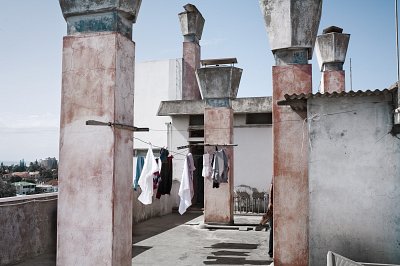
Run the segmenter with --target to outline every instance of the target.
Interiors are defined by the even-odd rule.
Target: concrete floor
[[[134,226],[132,265],[138,265],[142,266],[149,265],[240,265],[269,265],[272,261],[267,254],[269,233],[257,226],[260,216],[235,216],[235,226],[207,226],[202,223],[203,217],[201,213],[187,213],[182,216],[176,213],[172,214],[155,218],[141,223]],[[16,265],[20,266],[55,266],[55,254],[46,254]]]

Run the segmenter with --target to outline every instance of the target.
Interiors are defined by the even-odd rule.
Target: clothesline
[[[202,143],[198,143],[194,144],[190,144],[182,146],[177,147],[178,150],[184,149],[194,146],[210,146],[223,147],[234,146],[238,146],[238,144],[218,144]]]
[[[169,151],[160,146],[152,145],[152,143],[133,136],[133,138],[149,145],[146,157],[139,161],[139,156],[136,166],[136,175],[134,181],[134,186],[135,190],[139,186],[141,190],[138,200],[145,205],[152,204],[153,200],[154,190],[157,189],[156,198],[160,199],[161,195],[170,194],[172,185],[172,157],[167,158]],[[202,176],[213,181],[213,188],[219,188],[220,183],[228,183],[228,173],[229,169],[227,156],[224,149],[215,152],[213,155],[207,153],[202,155],[203,161]],[[187,208],[191,205],[194,194],[193,185],[193,174],[196,168],[193,158],[194,157],[191,153],[185,154],[173,152],[174,153],[185,156],[183,167],[182,176],[178,193],[180,199],[178,211],[181,215],[186,212]],[[201,143],[197,144],[192,144],[187,146],[237,146],[237,144],[218,144]],[[152,150],[152,146],[161,148],[160,157],[157,162]]]
[[[164,147],[158,146],[151,143],[152,142],[145,141],[139,138],[135,137],[132,138],[135,139],[144,143],[152,146],[158,148],[166,148]],[[173,153],[173,154],[182,156],[186,156],[187,155],[179,152],[169,150],[169,152]]]

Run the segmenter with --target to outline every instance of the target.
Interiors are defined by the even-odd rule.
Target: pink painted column
[[[95,120],[103,122],[114,122],[133,126],[134,72],[134,63],[135,45],[131,38],[131,29],[128,24],[121,25],[118,20],[127,18],[126,5],[121,12],[111,3],[109,7],[99,6],[93,0],[88,6],[71,0],[60,2],[68,27],[68,36],[64,37],[63,46],[60,140],[59,182],[57,240],[57,265],[127,265],[132,265],[132,176],[133,171],[132,158],[132,132],[107,126],[88,126],[84,123],[88,120]],[[137,12],[141,2],[131,1],[131,15]],[[87,15],[87,9],[91,9],[93,15]],[[84,15],[80,16],[80,10]]]
[[[343,69],[343,65],[345,61],[347,51],[350,37],[350,34],[343,34],[343,29],[335,26],[331,26],[323,30],[323,35],[317,36],[316,43],[316,53],[320,69],[322,72],[320,91],[322,93],[345,92],[345,72]]]
[[[345,71],[343,70],[327,70],[322,72],[321,88],[320,92],[323,93],[331,93],[336,92],[340,93],[345,91]]]
[[[284,94],[312,93],[312,67],[308,62],[312,57],[313,49],[318,29],[322,7],[322,0],[259,0],[266,25],[270,44],[276,63],[272,70],[273,86],[273,181],[274,185],[273,204],[273,216],[274,248],[273,252],[274,266],[309,266],[308,220],[309,212],[308,159],[308,142],[307,109],[296,111],[289,106],[278,105],[279,101],[285,100]]]
[[[195,42],[183,42],[183,65],[182,72],[183,70],[182,77],[182,100],[197,100],[201,99],[201,96],[195,74],[196,70],[200,67],[200,56],[201,48],[199,44]]]
[[[184,6],[185,11],[178,15],[180,20],[181,30],[184,37],[183,48],[182,87],[182,100],[200,100],[201,96],[198,84],[196,78],[196,70],[200,68],[201,48],[199,42],[201,38],[205,20],[197,8],[193,4],[188,4]]]
[[[207,60],[212,65],[219,65],[217,66],[210,66],[198,69],[196,73],[203,98],[206,104],[204,111],[204,142],[207,144],[233,144],[233,111],[231,103],[231,99],[236,98],[242,72],[242,69],[230,66],[220,66],[220,63],[228,64],[233,63],[228,60]],[[233,188],[234,182],[233,147],[219,147],[225,149],[229,162],[228,183],[220,183],[218,188],[214,188],[212,180],[206,178],[204,184],[204,222],[215,224],[233,224]],[[206,147],[204,152],[214,152],[216,146]],[[232,60],[236,63],[236,58]]]
[[[229,224],[233,224],[233,204],[234,164],[233,166],[234,158],[233,147],[224,147],[229,160],[229,174],[228,183],[220,183],[219,188],[213,188],[213,180],[205,178],[204,182],[204,223]],[[219,108],[209,107],[204,110],[204,143],[225,144],[231,144],[233,141],[233,109],[230,107],[217,107]],[[205,151],[210,153],[215,152],[215,147],[205,147]]]
[[[277,102],[284,99],[284,94],[298,94],[303,93],[307,94],[312,92],[312,69],[310,64],[299,65],[273,66],[273,147],[274,151],[273,158],[274,206],[273,212],[274,218],[274,259],[275,265],[308,265],[308,191],[308,132],[306,119],[307,115],[307,111],[297,112],[288,106],[278,106]]]

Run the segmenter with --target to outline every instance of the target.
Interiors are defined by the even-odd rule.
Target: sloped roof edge
[[[318,92],[314,94],[313,93],[303,94],[304,93],[298,94],[290,94],[292,95],[286,94],[284,96],[286,101],[287,100],[307,100],[313,98],[332,98],[347,97],[368,96],[375,96],[389,94],[393,93],[397,88],[396,86],[395,88],[379,90],[380,89],[361,91],[363,90],[354,91],[342,92],[322,93]]]

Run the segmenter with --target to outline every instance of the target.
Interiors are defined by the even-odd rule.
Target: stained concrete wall
[[[46,194],[34,195],[5,198],[0,199],[0,265],[6,265],[15,263],[44,253],[55,252],[56,247],[57,206],[57,193],[48,193]]]
[[[309,100],[308,107],[309,126],[310,130],[309,142],[310,146],[309,175],[310,203],[309,234],[310,252],[310,265],[315,266],[325,265],[328,249],[356,261],[400,264],[400,166],[400,140],[387,133],[391,130],[392,120],[391,95],[376,96],[331,98],[316,98]]]

